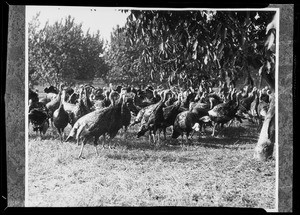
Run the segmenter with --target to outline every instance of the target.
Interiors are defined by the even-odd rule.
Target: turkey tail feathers
[[[75,138],[77,131],[78,127],[76,123],[71,130],[68,136],[65,141],[66,142],[70,141],[71,139]]]

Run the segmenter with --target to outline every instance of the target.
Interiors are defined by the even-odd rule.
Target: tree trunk
[[[267,83],[270,87],[273,93],[275,92],[275,78],[273,73],[268,74],[267,72],[263,72],[262,75],[262,77]]]
[[[259,160],[262,161],[266,161],[267,159],[272,157],[274,149],[275,141],[275,96],[273,92],[272,96],[269,109],[264,121],[256,147],[255,146],[254,158]]]

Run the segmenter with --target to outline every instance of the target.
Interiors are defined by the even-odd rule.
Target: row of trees
[[[204,77],[214,80],[222,79],[238,81],[242,77],[258,76],[258,71],[267,71],[260,74],[274,74],[275,56],[275,29],[267,26],[272,20],[275,12],[269,11],[155,11],[148,10],[144,11],[131,10],[124,27],[118,27],[111,33],[111,41],[106,51],[104,42],[100,37],[99,31],[92,35],[88,32],[84,34],[81,24],[76,24],[70,16],[52,25],[47,24],[42,29],[38,19],[39,13],[29,24],[29,70],[30,80],[32,84],[42,83],[55,84],[62,80],[69,82],[76,80],[88,81],[98,77],[110,82],[121,84],[140,84],[197,85],[199,80]]]
[[[28,29],[29,41],[28,45],[29,63],[29,79],[31,84],[36,85],[34,84],[46,83],[55,85],[60,81],[72,82],[74,80],[90,80],[96,77],[101,78],[105,78],[108,71],[108,68],[102,56],[104,51],[104,41],[100,38],[100,34],[99,30],[96,34],[91,35],[89,31],[84,34],[82,29],[82,25],[74,23],[74,19],[69,16],[65,19],[50,25],[47,22],[44,27],[40,29],[39,14],[37,14],[28,25]]]
[[[159,11],[140,11],[132,10],[129,16],[125,27],[115,29],[111,37],[111,43],[109,51],[107,52],[106,59],[112,69],[112,73],[108,74],[108,80],[119,82],[146,83],[152,82],[157,83],[181,84],[183,83],[195,85],[204,76],[215,80],[220,79],[237,80],[242,77],[249,77],[253,70],[258,77],[258,70],[262,70],[269,66],[275,58],[273,53],[275,49],[274,37],[275,33],[274,29],[266,30],[267,26],[272,20],[275,12],[269,11]],[[123,79],[115,79],[119,74]]]

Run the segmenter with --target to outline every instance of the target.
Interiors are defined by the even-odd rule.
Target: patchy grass
[[[103,148],[98,144],[99,156],[96,156],[94,146],[87,144],[84,149],[82,159],[76,159],[81,147],[74,142],[60,143],[56,129],[50,128],[42,140],[29,128],[28,188],[29,192],[28,206],[37,207],[58,207],[69,206],[73,207],[96,206],[206,206],[275,208],[275,159],[267,162],[259,162],[253,159],[253,150],[259,134],[254,126],[245,123],[240,127],[233,127],[225,128],[222,133],[227,135],[214,138],[208,136],[198,139],[198,134],[194,135],[190,144],[180,145],[181,140],[171,140],[170,136],[159,146],[155,146],[148,143],[148,137],[135,138],[135,132],[138,126],[129,129],[126,140],[120,133],[113,141],[118,145],[113,149]],[[67,126],[66,133],[67,135],[71,126]],[[211,130],[207,129],[210,135]]]

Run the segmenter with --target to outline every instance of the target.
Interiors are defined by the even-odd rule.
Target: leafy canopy
[[[111,48],[108,52],[110,56],[115,55],[109,58],[111,67],[115,67],[114,72],[115,77],[119,74],[123,76],[127,80],[134,82],[139,79],[141,83],[147,83],[152,82],[156,83],[183,84],[193,85],[197,84],[200,80],[204,76],[213,80],[224,79],[238,80],[245,72],[249,76],[251,70],[258,70],[270,60],[270,49],[275,48],[272,46],[266,46],[266,41],[270,36],[266,31],[267,24],[271,22],[275,12],[271,11],[161,11],[147,10],[143,11],[131,10],[124,28],[116,30],[112,35],[112,39]],[[121,62],[116,59],[122,59]]]

